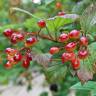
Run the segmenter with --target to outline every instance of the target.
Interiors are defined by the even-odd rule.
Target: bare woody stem
[[[54,39],[47,35],[43,34],[38,34],[38,32],[31,32],[33,33],[30,32],[25,35],[37,36],[37,34],[40,38],[48,40],[55,42],[60,42],[55,40]]]

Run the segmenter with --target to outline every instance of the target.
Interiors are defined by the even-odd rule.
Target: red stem
[[[38,32],[30,32],[25,35],[37,36],[37,34],[40,38],[48,40],[55,42],[60,42],[55,40],[54,39],[47,35],[43,34],[38,34]]]

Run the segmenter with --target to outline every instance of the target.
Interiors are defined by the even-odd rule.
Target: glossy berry
[[[29,47],[35,44],[37,41],[36,37],[31,37],[27,39],[25,43],[25,46],[28,47]]]
[[[88,50],[80,50],[78,53],[78,57],[81,59],[86,59],[87,58],[89,53],[88,54]]]
[[[4,30],[3,34],[7,37],[11,37],[12,33],[13,35],[13,30],[11,29],[7,29],[5,30]]]
[[[59,40],[61,42],[65,42],[69,40],[68,34],[63,33],[63,34],[60,35]]]
[[[7,56],[7,60],[10,61],[14,61],[13,56],[12,56],[8,54]]]
[[[18,41],[22,41],[24,39],[24,35],[22,33],[18,33],[20,34],[17,34],[17,39]]]
[[[15,59],[13,57],[9,55],[7,58],[8,62],[9,61],[11,65],[13,65],[17,64],[17,62],[13,60]]]
[[[12,44],[16,44],[17,42],[17,37],[16,36],[12,36],[11,38],[11,42]]]
[[[24,59],[26,60],[23,60],[22,67],[26,69],[29,68],[30,64],[30,61],[28,59]]]
[[[75,57],[75,53],[71,52],[72,53],[69,53],[66,52],[62,54],[62,63],[70,61],[74,59]]]
[[[31,53],[28,52],[26,55],[26,59],[30,61],[32,61],[32,57]]]
[[[22,60],[22,56],[21,53],[17,53],[16,55],[15,53],[14,60],[18,62]]]
[[[65,50],[69,52],[73,52],[76,48],[76,44],[77,45],[75,42],[71,42],[69,43],[65,46]]]
[[[39,22],[37,23],[40,28],[42,28],[46,27],[46,22],[43,20],[39,20],[41,21],[37,21]]]
[[[88,41],[87,37],[83,36],[80,38],[80,45],[87,46],[88,45]]]
[[[57,9],[61,9],[62,7],[62,6],[61,2],[56,2],[56,7]]]
[[[72,39],[78,39],[80,36],[80,31],[78,30],[72,30],[69,34],[69,38]]]
[[[65,12],[61,11],[63,12],[58,12],[58,16],[64,16],[65,14]]]
[[[11,48],[7,48],[6,47],[5,52],[9,54],[13,49]]]
[[[12,56],[17,53],[17,50],[10,48],[6,48],[5,51],[7,54]]]
[[[51,48],[50,49],[50,54],[55,54],[59,52],[59,48],[57,47],[53,47]]]
[[[77,58],[76,58],[71,61],[71,62],[73,69],[77,70],[78,69],[80,68],[80,60]]]
[[[11,69],[12,67],[12,65],[10,61],[9,61],[3,66],[7,69]]]

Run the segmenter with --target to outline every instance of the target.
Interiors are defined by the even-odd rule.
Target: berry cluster
[[[6,69],[10,69],[16,64],[17,64],[22,61],[22,67],[27,68],[29,67],[30,63],[31,60],[32,62],[32,57],[29,51],[27,49],[27,53],[26,51],[25,55],[21,55],[23,54],[19,51],[15,49],[10,48],[6,48],[5,52],[7,55],[7,60],[8,60],[6,64],[4,65]]]
[[[63,48],[64,53],[62,53],[61,60],[62,58],[62,63],[71,62],[71,64],[72,68],[76,70],[77,69],[80,67],[80,60],[85,59],[88,57],[89,53],[87,46],[88,44],[88,40],[86,36],[82,35],[81,35],[79,30],[72,30],[72,31],[68,33],[63,33],[59,35],[61,36],[59,36],[57,41],[62,44],[64,44],[64,47],[54,47],[50,48],[50,54],[54,55],[55,54],[56,54],[62,50]],[[30,47],[34,45],[38,41],[36,37],[38,35],[34,36],[30,33],[31,35],[30,37],[29,34],[18,32],[20,31],[15,31],[11,29],[6,29],[4,32],[5,37],[7,37],[10,41],[13,44],[17,44],[17,43],[22,41],[23,43],[24,41],[24,49],[26,49],[26,51],[27,52],[23,53],[25,55],[22,55],[21,51],[23,50],[17,50],[10,48],[6,48],[5,53],[6,51],[7,57],[8,62],[5,65],[6,68],[9,69],[15,64],[16,64],[22,61],[23,62],[22,65],[24,68],[28,68],[30,64],[31,59],[32,61],[31,51],[28,51],[32,49]],[[41,20],[37,22],[38,27],[41,29],[46,27],[46,22],[43,20]],[[61,12],[59,15],[60,16],[65,14]],[[50,39],[49,36],[48,39]]]
[[[18,51],[20,50],[18,50],[10,48],[6,48],[5,52],[7,55],[7,60],[8,60],[6,64],[5,65],[4,64],[5,68],[9,69],[13,67],[12,66],[22,61],[22,67],[27,68],[29,67],[30,63],[30,61],[32,61],[31,51],[29,51],[30,47],[31,46],[37,42],[37,41],[36,37],[31,36],[31,37],[26,38],[28,39],[23,38],[25,37],[24,34],[17,31],[15,31],[11,29],[7,29],[3,32],[4,36],[5,36],[9,39],[12,44],[17,44],[19,42],[23,41],[24,43],[24,48],[27,50],[25,54],[23,55],[25,56],[22,55],[20,51],[21,51],[23,50]]]
[[[6,29],[3,33],[5,37],[7,37],[10,41],[12,44],[17,44],[19,42],[23,41],[24,42],[26,47],[29,47],[35,44],[37,41],[36,37],[30,36],[32,37],[28,37],[25,41],[25,38],[27,37],[28,34],[25,34],[18,31],[10,29]],[[26,35],[26,37],[24,36],[25,35]]]
[[[13,44],[15,44],[19,42],[24,40],[24,34],[14,30],[10,29],[6,29],[4,32],[4,34],[8,39],[9,37],[10,42]]]
[[[62,48],[64,50],[64,52],[61,57],[62,61],[62,63],[71,62],[71,64],[72,68],[76,70],[77,69],[79,69],[80,65],[80,60],[83,60],[87,58],[89,54],[87,47],[88,43],[88,38],[85,36],[81,36],[80,31],[76,30],[72,30],[70,33],[66,34],[67,33],[62,33],[59,37],[59,39],[58,37],[59,42],[64,43],[65,46],[63,48],[58,47],[54,47],[50,48],[50,54],[54,55],[54,54],[58,53]],[[78,52],[76,50],[77,48]]]
[[[38,40],[37,40],[36,36],[33,36],[30,31],[30,33],[25,32],[27,33],[16,31],[18,30],[9,29],[5,29],[3,33],[5,37],[9,39],[12,44],[16,44],[20,42],[23,42],[24,43],[24,47],[20,49],[26,50],[25,54],[24,52],[23,54],[25,55],[22,55],[21,51],[23,50],[18,50],[10,48],[6,48],[5,52],[7,55],[7,60],[8,60],[6,64],[5,65],[4,64],[5,68],[9,69],[13,67],[12,66],[22,61],[22,65],[24,68],[28,68],[30,64],[30,61],[32,61],[31,51],[31,47],[36,43],[37,43]],[[37,25],[40,27],[38,28],[42,28],[46,27],[46,22],[43,20],[41,20],[37,22]],[[30,35],[31,33],[31,37]]]

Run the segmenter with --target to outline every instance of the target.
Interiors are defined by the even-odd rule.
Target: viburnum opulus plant
[[[41,19],[35,16],[34,15],[23,10],[18,8],[13,8],[13,10],[15,10],[27,13],[29,14],[36,19],[37,22],[35,22],[36,26],[35,27],[39,30],[35,32],[28,32],[24,30],[18,30],[11,28],[5,29],[3,33],[3,34],[9,41],[14,47],[9,47],[5,49],[6,57],[7,61],[4,65],[5,68],[8,69],[15,68],[13,67],[19,63],[20,63],[23,68],[28,69],[30,66],[30,62],[38,61],[36,62],[39,63],[46,69],[43,71],[47,71],[46,70],[52,75],[50,78],[58,79],[58,77],[61,77],[66,75],[64,74],[68,71],[70,71],[70,73],[74,73],[74,75],[78,76],[79,79],[83,82],[90,80],[93,76],[93,73],[95,73],[94,69],[96,69],[96,64],[95,66],[96,60],[95,59],[96,54],[95,51],[96,49],[91,47],[95,46],[94,47],[96,46],[95,42],[94,44],[96,37],[92,33],[92,29],[96,31],[95,24],[94,20],[93,19],[96,14],[94,12],[95,6],[94,4],[93,9],[89,7],[85,11],[82,16],[79,16],[75,14],[68,14],[61,10],[62,8],[62,4],[59,2],[57,2],[56,4],[56,8],[61,11],[59,12],[58,12],[56,16],[48,19]],[[33,47],[38,44],[41,40],[41,38],[43,43],[46,40],[51,41],[50,46],[49,50],[46,51],[46,54],[40,54],[36,53],[33,51]],[[73,28],[65,29],[71,24],[76,24],[74,23],[80,24],[80,28]],[[17,47],[19,43],[23,43],[22,44],[21,48],[17,48],[16,45]],[[54,70],[56,72],[51,73],[50,70]],[[91,18],[89,13],[93,14],[92,15]],[[45,45],[44,47],[49,47]],[[32,28],[34,25],[33,23]],[[48,74],[46,77],[47,78]],[[89,18],[90,16],[90,20]],[[48,67],[48,71],[47,69]]]

